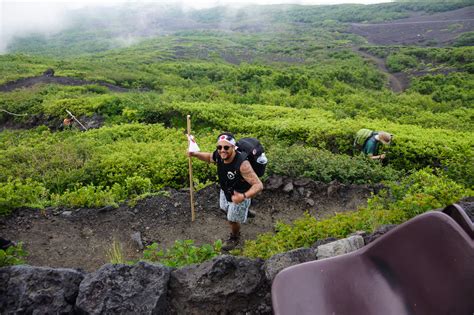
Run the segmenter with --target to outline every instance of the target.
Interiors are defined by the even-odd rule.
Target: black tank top
[[[234,191],[242,193],[246,192],[251,186],[241,175],[240,170],[241,165],[247,158],[246,154],[236,151],[236,154],[232,162],[227,164],[222,160],[216,149],[213,154],[213,159],[216,163],[218,172],[219,183],[226,197],[227,201],[231,202],[232,201],[231,197]]]

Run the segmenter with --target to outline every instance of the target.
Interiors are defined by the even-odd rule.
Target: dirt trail
[[[105,87],[112,91],[117,92],[127,92],[131,90],[125,88],[108,83],[104,82],[97,82],[82,80],[74,78],[66,77],[58,77],[46,75],[39,76],[19,79],[15,81],[8,82],[0,85],[0,92],[9,92],[21,88],[29,88],[37,84],[49,84],[53,83],[56,84],[72,86],[89,85],[100,85]]]
[[[144,245],[156,242],[162,247],[170,247],[175,240],[194,239],[196,244],[212,243],[218,239],[225,239],[229,232],[225,215],[218,207],[218,188],[214,185],[196,193],[196,221],[191,223],[191,218],[188,191],[170,191],[170,197],[154,197],[143,200],[133,207],[123,205],[116,209],[75,209],[70,212],[66,211],[72,209],[47,209],[43,215],[37,210],[21,210],[6,218],[0,218],[0,235],[8,239],[24,242],[25,249],[29,253],[27,264],[42,266],[82,268],[88,271],[94,270],[109,261],[106,253],[111,247],[112,241],[116,240],[122,244],[126,259],[136,259],[142,257],[142,252],[131,238],[132,233],[140,232]],[[365,186],[347,186],[336,184],[332,185],[310,182],[302,186],[295,186],[294,190],[288,193],[280,189],[267,189],[256,199],[251,207],[256,213],[255,218],[251,218],[242,228],[243,239],[255,239],[259,234],[272,231],[277,220],[291,222],[307,211],[315,217],[320,218],[342,211],[354,210],[365,204],[372,190]]]
[[[363,57],[368,59],[376,65],[378,69],[387,75],[389,83],[389,87],[392,91],[397,93],[402,92],[407,89],[409,84],[409,80],[406,74],[402,73],[398,73],[394,74],[390,73],[385,64],[385,60],[381,58],[377,57],[366,52],[361,50],[357,47],[353,47],[353,51],[354,51]]]

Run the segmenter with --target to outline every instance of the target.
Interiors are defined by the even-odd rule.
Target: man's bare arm
[[[371,154],[369,154],[368,157],[373,160],[383,159],[385,158],[385,154],[377,155],[375,156]]]
[[[206,152],[188,152],[188,156],[193,157],[195,157],[199,159],[208,163],[215,163],[215,162],[212,158],[212,153]]]
[[[240,171],[240,172],[243,178],[251,185],[250,189],[246,192],[245,193],[245,197],[250,198],[254,197],[256,195],[263,190],[263,184],[254,171],[249,161],[245,161],[241,164]]]

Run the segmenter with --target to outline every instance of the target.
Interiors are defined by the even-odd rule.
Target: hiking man
[[[72,118],[65,118],[63,121],[63,129],[71,129],[73,125],[74,121],[74,119]]]
[[[213,153],[205,152],[188,152],[188,156],[195,157],[208,163],[216,163],[220,187],[221,187],[219,204],[221,209],[227,213],[227,217],[231,230],[229,238],[224,245],[222,249],[228,251],[236,247],[240,241],[240,225],[246,222],[252,197],[253,197],[263,190],[263,185],[253,169],[245,154],[236,150],[236,141],[234,137],[231,133],[223,133],[218,136],[216,149]]]
[[[383,131],[378,131],[380,132],[373,132],[371,136],[366,140],[361,151],[365,154],[370,158],[374,160],[382,160],[385,158],[385,154],[383,153],[379,155],[379,149],[380,143],[386,145],[390,144],[392,137],[392,135],[388,133]]]

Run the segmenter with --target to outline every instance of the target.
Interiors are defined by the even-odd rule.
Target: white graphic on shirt
[[[228,171],[227,176],[229,180],[233,180],[235,177],[235,173],[231,172],[233,171]]]

